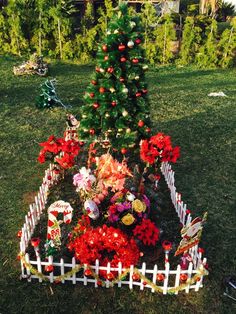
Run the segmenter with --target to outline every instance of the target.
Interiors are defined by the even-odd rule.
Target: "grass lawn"
[[[201,215],[208,210],[208,222],[204,229],[202,244],[206,251],[210,272],[204,283],[204,287],[198,293],[192,292],[188,295],[181,292],[179,296],[167,296],[152,294],[149,290],[142,292],[138,290],[131,291],[127,288],[96,289],[92,286],[85,287],[81,285],[56,285],[28,283],[19,279],[20,271],[19,262],[15,259],[19,249],[17,232],[21,227],[33,195],[40,185],[45,165],[39,165],[36,161],[39,150],[38,143],[47,139],[50,134],[61,136],[65,126],[65,112],[62,108],[49,111],[38,111],[35,106],[35,98],[39,93],[39,85],[46,79],[39,77],[13,77],[12,68],[17,60],[2,58],[0,62],[0,121],[1,125],[0,138],[0,158],[1,162],[0,185],[0,198],[1,202],[0,219],[0,313],[103,313],[154,313],[236,313],[235,303],[223,295],[222,281],[227,275],[236,273],[235,250],[235,211],[233,207],[235,199],[235,153],[234,149],[236,116],[235,108],[236,98],[236,74],[234,69],[201,71],[187,68],[167,68],[150,70],[147,75],[153,124],[156,131],[162,131],[172,136],[173,144],[181,146],[181,160],[173,167],[176,172],[176,186],[194,216]],[[81,103],[82,95],[94,67],[60,63],[53,63],[50,68],[50,74],[58,80],[57,92],[64,103],[72,105],[71,113],[76,113]],[[229,97],[208,97],[207,93],[222,91]]]

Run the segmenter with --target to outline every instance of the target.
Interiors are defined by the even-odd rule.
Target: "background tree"
[[[128,13],[128,8],[126,3],[122,3],[119,7],[115,9],[113,17],[108,26],[107,33],[102,44],[98,47],[96,72],[94,74],[84,96],[85,103],[81,108],[81,114],[82,118],[79,129],[79,137],[91,141],[104,139],[110,142],[113,148],[120,149],[122,153],[126,153],[127,147],[132,147],[139,142],[139,138],[147,136],[150,131],[149,125],[150,121],[149,114],[149,108],[147,100],[147,87],[144,74],[147,68],[144,56],[144,50],[140,47],[143,40],[143,29],[138,17],[130,17]]]
[[[21,13],[21,6],[23,3],[23,1],[19,1],[9,0],[7,5],[5,8],[5,10],[7,18],[7,27],[9,35],[10,43],[9,41],[10,51],[11,53],[17,55],[21,56],[20,55],[27,50],[28,45],[22,31],[21,18],[22,14]]]
[[[226,68],[230,66],[234,65],[235,60],[236,48],[236,17],[234,18],[233,18],[230,25],[231,25],[231,29],[227,29],[224,31],[218,44],[219,54],[220,54],[219,59],[220,59],[219,64],[221,67]]]
[[[10,40],[8,31],[8,27],[7,23],[6,14],[3,10],[1,11],[0,9],[0,54],[5,54],[10,52]]]
[[[206,39],[204,43],[201,46],[198,53],[196,55],[196,61],[195,61],[198,67],[203,68],[214,68],[216,67],[218,62],[217,47],[217,23],[215,19],[212,19],[212,23],[206,29]]]

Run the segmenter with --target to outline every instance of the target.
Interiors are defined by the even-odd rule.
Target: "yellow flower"
[[[128,214],[124,216],[121,220],[123,224],[128,225],[130,225],[134,223],[135,219],[132,214],[128,213]]]
[[[138,199],[137,199],[132,202],[132,206],[133,210],[139,213],[147,211],[146,210],[146,204]]]

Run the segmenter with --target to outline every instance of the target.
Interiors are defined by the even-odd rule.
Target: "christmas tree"
[[[81,108],[81,114],[82,118],[80,123],[79,132],[80,138],[88,141],[103,140],[108,141],[113,148],[120,150],[124,155],[129,148],[133,147],[139,143],[140,138],[144,138],[148,136],[150,132],[150,127],[149,106],[147,96],[147,85],[145,81],[145,72],[148,68],[145,62],[144,51],[141,46],[143,39],[143,29],[137,16],[131,17],[128,13],[128,8],[126,3],[121,2],[118,8],[114,8],[114,14],[108,26],[106,36],[103,42],[98,46],[96,70],[84,95],[85,103]]]
[[[55,86],[55,79],[53,80],[46,80],[41,86],[41,93],[38,98],[37,96],[36,103],[36,107],[40,109],[48,108],[49,109],[57,106],[61,106],[65,108],[67,108],[61,101],[58,97],[56,93]]]

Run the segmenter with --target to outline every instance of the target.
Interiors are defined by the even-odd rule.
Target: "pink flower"
[[[84,190],[85,191],[90,191],[92,187],[92,185],[96,182],[96,178],[95,176],[91,174],[91,170],[84,167],[82,167],[79,172],[73,176],[73,183],[76,187],[76,191]]]

